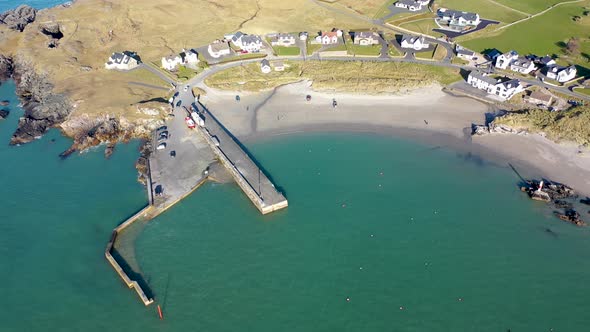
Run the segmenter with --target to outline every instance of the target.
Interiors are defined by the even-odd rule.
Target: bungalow
[[[365,46],[370,45],[375,45],[380,43],[380,37],[376,32],[368,31],[363,31],[359,32],[355,32],[354,35],[354,39],[353,43],[357,45],[361,45]]]
[[[510,66],[510,70],[524,74],[528,74],[537,69],[537,68],[533,62],[529,60],[524,57],[518,57],[517,59],[511,62]]]
[[[335,30],[330,32],[321,32],[321,34],[320,35],[316,37],[316,42],[326,45],[333,44],[337,44],[338,42],[338,34]]]
[[[445,21],[450,26],[457,26],[461,27],[472,26],[477,26],[481,21],[479,15],[476,13],[467,12],[459,11],[445,8],[441,8],[436,12],[441,21]]]
[[[277,61],[273,62],[274,71],[284,71],[285,67],[283,61]]]
[[[501,55],[497,57],[495,65],[496,68],[505,69],[507,69],[511,63],[519,57],[518,52],[512,50],[508,52]]]
[[[406,9],[410,11],[418,11],[422,10],[423,6],[427,6],[429,4],[430,0],[399,0],[394,3],[394,7],[402,8]]]
[[[537,56],[533,54],[530,54],[526,56],[527,59],[532,61],[536,64],[541,67],[544,67],[550,65],[556,64],[555,60],[550,56],[548,55],[541,57]]]
[[[509,99],[517,93],[523,91],[523,88],[518,80],[514,79],[495,79],[480,72],[476,71],[473,71],[469,74],[467,82],[472,86],[478,89],[486,91],[489,94],[495,95],[499,97],[504,100]]]
[[[530,95],[525,97],[525,101],[532,104],[539,105],[543,105],[547,107],[551,105],[553,98],[551,95],[546,94],[542,92],[535,91],[530,94]]]
[[[555,65],[550,65],[545,68],[545,73],[548,78],[556,80],[561,83],[567,82],[575,78],[577,71],[576,67],[572,65],[573,66],[566,67]]]
[[[419,50],[425,49],[429,47],[429,44],[426,42],[424,37],[413,36],[409,35],[403,35],[402,38],[401,43],[401,47],[410,49]]]
[[[218,41],[208,45],[208,52],[210,56],[214,58],[218,58],[222,56],[230,55],[231,51],[229,46],[227,42],[222,42]]]
[[[287,47],[292,46],[296,44],[296,40],[294,35],[290,34],[284,33],[279,33],[275,35],[277,36],[272,37],[271,40],[271,45],[274,46],[285,46]]]
[[[271,72],[271,67],[269,61],[267,59],[263,59],[260,64],[261,72],[266,74]]]
[[[300,32],[299,35],[299,39],[302,41],[306,41],[308,38],[308,33],[306,32]]]
[[[262,46],[262,40],[259,36],[255,35],[244,35],[239,39],[238,43],[233,43],[241,49],[250,53],[258,52],[261,50]]]
[[[135,68],[139,65],[140,61],[139,62],[136,52],[125,51],[123,53],[119,52],[113,53],[109,58],[105,64],[105,68],[110,70],[114,69],[121,70],[129,70]]]
[[[162,57],[161,63],[162,67],[163,68],[170,71],[174,70],[177,66],[184,62],[183,61],[180,55],[172,55],[174,54],[165,57]]]
[[[470,60],[475,56],[475,52],[467,49],[457,44],[455,50],[458,57],[466,60]]]

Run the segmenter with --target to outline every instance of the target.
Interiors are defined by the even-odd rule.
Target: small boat
[[[236,95],[235,98],[236,102],[239,102],[241,99],[239,95]]]
[[[336,108],[337,107],[337,103],[335,99],[334,98],[332,104],[333,108]]]
[[[311,101],[311,97],[312,99],[311,95],[307,95],[306,97],[306,101],[309,101],[307,102]]]

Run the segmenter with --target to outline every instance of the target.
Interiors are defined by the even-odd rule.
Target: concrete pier
[[[219,160],[227,169],[244,192],[261,213],[266,214],[284,208],[288,206],[288,201],[281,192],[276,189],[274,185],[270,180],[242,147],[238,143],[229,132],[201,103],[194,104],[200,114],[205,120],[205,126],[196,128],[203,136]]]

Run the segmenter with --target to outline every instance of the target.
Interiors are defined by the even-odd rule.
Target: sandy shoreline
[[[235,101],[236,93],[208,89],[206,97],[201,100],[235,136],[242,140],[249,141],[271,139],[277,136],[315,132],[354,132],[387,135],[420,142],[428,146],[448,148],[502,167],[512,164],[526,177],[543,177],[570,185],[581,193],[590,194],[590,153],[579,154],[577,145],[554,143],[538,135],[521,136],[506,134],[493,134],[485,136],[470,137],[471,123],[484,123],[486,113],[490,111],[490,106],[466,97],[455,97],[442,92],[440,87],[436,86],[416,90],[406,95],[369,96],[319,92],[313,91],[307,81],[281,87],[273,91],[245,94],[240,92],[240,102]],[[331,105],[333,98],[337,100],[338,106],[335,110]],[[310,103],[305,100],[307,93],[313,97]]]

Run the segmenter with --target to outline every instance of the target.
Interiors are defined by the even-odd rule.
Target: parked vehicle
[[[179,100],[176,105],[176,107],[180,107],[182,103],[182,102],[183,101]]]
[[[195,128],[195,122],[191,119],[192,118],[188,116],[186,117],[185,118],[185,123],[187,124],[188,128],[192,129]]]
[[[239,95],[236,95],[235,98],[235,99],[238,103],[241,99]]]
[[[172,151],[170,151],[170,156],[172,157],[176,157],[176,151],[174,150]]]
[[[311,97],[312,99],[311,95],[307,95],[306,97],[306,101],[311,101]]]
[[[162,131],[167,130],[167,125],[166,127],[165,125],[160,127],[156,130],[158,131]]]
[[[167,139],[169,136],[168,131],[164,131],[166,132],[162,132],[159,134],[159,138],[163,138],[162,137]]]
[[[212,136],[212,139],[215,145],[215,146],[219,146],[220,145],[219,138],[218,140],[217,136]]]
[[[159,144],[158,145],[156,149],[158,150],[162,150],[166,148],[167,144],[164,142],[163,142]]]
[[[185,86],[183,90],[186,92],[187,90],[188,92],[189,85],[188,85],[186,86]]]
[[[160,136],[157,141],[158,143],[165,142],[167,139],[167,137],[165,136]]]

